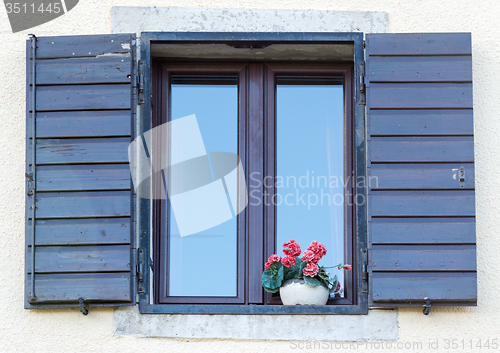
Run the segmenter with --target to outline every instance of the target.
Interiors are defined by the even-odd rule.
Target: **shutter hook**
[[[431,306],[430,301],[431,300],[427,297],[424,298],[424,299],[426,302],[426,304],[422,306],[424,306],[423,313],[424,315],[428,315],[430,311]]]
[[[78,300],[79,302],[80,312],[84,315],[88,315],[88,309],[86,305],[84,304],[84,300],[83,298],[79,298]]]

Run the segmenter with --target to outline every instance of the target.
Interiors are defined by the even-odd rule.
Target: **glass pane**
[[[195,227],[206,229],[182,237],[179,228],[180,217],[191,217],[192,209],[179,207],[173,199],[169,200],[169,257],[168,296],[237,296],[237,221],[229,198],[227,186],[223,186],[227,189],[210,189],[218,199],[229,204],[229,220],[208,229],[199,223],[206,222],[211,223],[202,215],[189,221],[196,223]],[[214,167],[210,158],[210,152],[229,152],[237,154],[238,100],[238,91],[235,77],[234,82],[196,83],[173,80],[171,87],[171,121],[195,114],[205,149],[207,153],[205,158],[209,181],[207,185],[222,186],[220,177],[218,183],[214,183]],[[189,175],[181,175],[187,179]]]
[[[277,251],[281,254],[282,244],[290,239],[297,240],[304,252],[314,239],[327,246],[327,255],[318,263],[329,268],[344,261],[344,193],[343,189],[344,173],[344,123],[343,86],[333,79],[303,80],[294,82],[289,79],[280,81],[278,77],[276,105],[276,132],[277,136],[276,151],[276,197],[274,201],[276,206]],[[338,275],[342,288],[344,283],[343,272],[335,268],[327,272]]]

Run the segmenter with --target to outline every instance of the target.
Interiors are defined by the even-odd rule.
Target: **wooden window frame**
[[[246,226],[246,211],[238,214],[237,231],[237,295],[233,297],[179,296],[168,296],[168,282],[167,278],[169,271],[168,212],[170,212],[167,200],[153,200],[153,244],[154,262],[160,264],[154,275],[154,282],[155,304],[168,304],[172,303],[183,304],[245,304],[245,273],[246,269],[245,256]],[[156,108],[153,114],[153,128],[166,123],[170,120],[171,75],[198,75],[207,77],[221,75],[233,75],[238,77],[238,101],[244,104],[238,104],[238,154],[241,159],[242,165],[245,165],[248,134],[245,128],[245,123],[247,119],[247,113],[245,106],[247,86],[246,81],[246,65],[235,63],[216,64],[210,63],[170,63],[166,61],[154,61],[153,66],[153,75],[155,87],[153,91],[153,103]]]
[[[348,180],[344,191],[344,200],[350,200],[344,203],[344,256],[343,263],[353,263],[354,254],[353,250],[355,224],[353,223],[355,208],[352,202],[352,196],[354,192],[352,180],[356,180],[356,173],[354,169],[353,132],[353,113],[352,109],[353,93],[352,81],[353,77],[353,63],[334,62],[330,63],[277,63],[267,64],[266,77],[267,77],[266,124],[264,129],[266,142],[265,147],[265,159],[264,164],[266,169],[264,175],[271,176],[274,181],[276,170],[276,155],[275,151],[276,141],[276,132],[275,127],[276,121],[275,92],[277,76],[283,75],[290,76],[339,76],[343,77],[344,99],[344,149],[343,153],[344,167],[344,180]],[[264,230],[265,238],[265,248],[266,256],[276,253],[281,253],[281,249],[276,244],[276,207],[268,206],[265,210]],[[345,298],[329,298],[327,305],[352,305],[355,300],[355,295],[358,289],[354,279],[356,270],[345,273]],[[281,301],[278,294],[266,293],[265,303],[279,305]],[[274,187],[271,194],[275,193]]]
[[[227,303],[227,297],[223,297],[220,301],[198,297],[199,302],[187,304],[185,300],[161,303],[152,299],[159,294],[152,284],[159,271],[161,263],[146,256],[145,276],[139,280],[139,301],[141,313],[234,314],[366,314],[368,310],[367,299],[367,284],[364,274],[366,270],[366,205],[360,206],[356,205],[350,217],[354,226],[355,238],[346,254],[347,258],[352,255],[353,275],[351,280],[352,290],[347,293],[346,298],[334,300],[335,305],[317,306],[291,306],[275,305],[276,299],[269,296],[264,296],[260,286],[261,271],[245,269],[247,280],[254,284],[258,275],[259,286],[247,286],[254,291],[244,290],[245,300],[241,304],[241,295],[238,291],[238,303]],[[151,43],[230,43],[243,42],[247,46],[250,40],[257,45],[264,44],[299,42],[304,43],[336,43],[343,42],[354,45],[354,63],[347,64],[352,92],[352,96],[347,100],[346,109],[352,112],[352,145],[353,155],[351,161],[355,175],[366,175],[366,159],[364,131],[365,118],[364,113],[364,92],[357,78],[362,74],[363,64],[362,33],[241,33],[228,35],[227,33],[141,33],[141,59],[139,67],[142,68],[145,83],[142,97],[145,104],[140,105],[141,116],[138,131],[143,133],[153,127],[161,111],[160,106],[150,99],[161,83],[155,70],[151,56]],[[262,263],[271,250],[271,242],[269,234],[274,230],[274,210],[262,208],[262,212],[248,209],[242,213],[247,225],[253,224],[253,228],[245,229],[246,233],[257,232],[263,233],[261,244],[252,244],[247,250],[245,262],[253,254],[260,253],[259,259],[253,259]],[[150,217],[156,204],[150,200],[138,199],[139,229],[139,246],[153,257],[157,256],[156,252],[159,248],[151,240],[152,230],[157,228],[159,217]],[[273,63],[266,67],[267,72],[265,76],[258,70],[264,70],[263,66],[249,64],[245,76],[250,80],[259,76],[268,83],[271,73],[298,70],[294,65]],[[260,154],[267,161],[261,161],[263,171],[268,172],[274,168],[274,157],[269,158],[269,153],[274,153],[274,149],[268,149],[271,135],[267,133],[262,142],[265,146]],[[273,104],[269,104],[270,87],[260,97],[249,95],[248,99],[266,100],[267,115]],[[366,187],[355,185],[355,193],[366,195]],[[245,167],[252,162],[250,157],[245,162]],[[239,63],[227,63],[235,66]],[[253,129],[260,129],[257,124]],[[265,121],[262,117],[262,128]],[[271,119],[266,119],[268,125]]]

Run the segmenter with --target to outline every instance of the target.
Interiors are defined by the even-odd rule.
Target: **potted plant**
[[[264,289],[268,292],[273,293],[280,292],[280,296],[284,305],[325,305],[331,294],[335,294],[339,292],[341,285],[336,275],[332,277],[325,269],[334,267],[328,267],[318,266],[318,263],[327,252],[325,246],[317,241],[313,241],[300,258],[301,249],[299,244],[292,239],[288,242],[283,244],[283,252],[286,257],[282,257],[276,254],[271,255],[265,265],[265,269],[262,275],[262,284]],[[347,265],[337,264],[338,269],[342,269],[351,270],[352,265]]]

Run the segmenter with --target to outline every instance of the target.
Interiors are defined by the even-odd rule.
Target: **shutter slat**
[[[373,218],[371,221],[371,243],[374,244],[475,244],[475,218],[455,218]]]
[[[122,302],[127,303],[131,301],[130,280],[130,276],[129,272],[117,273],[79,273],[57,274],[35,274],[36,282],[37,285],[36,290],[37,299],[33,304],[46,302],[55,304],[60,303],[72,303],[78,306],[78,298],[83,298],[87,301],[96,303],[109,302],[118,303]],[[27,274],[27,281],[31,281],[31,275]]]
[[[372,267],[378,271],[476,271],[476,252],[475,245],[374,245],[372,249]]]
[[[61,247],[37,247],[35,253],[35,273],[41,273],[80,272],[117,272],[130,270],[130,245],[98,245],[93,246]],[[26,265],[31,266],[30,259]],[[31,255],[31,247],[27,252]]]
[[[471,33],[394,33],[381,35],[380,34],[368,35],[370,41],[367,46],[367,52],[369,56],[382,55],[388,55],[392,56],[397,55],[471,55]]]
[[[105,164],[103,165],[49,165],[37,167],[37,187],[38,191],[68,191],[91,190],[117,190],[130,189],[131,185],[130,176],[130,169],[128,164]]]
[[[473,117],[472,110],[374,110],[370,112],[371,136],[388,135],[400,136],[407,135],[473,135]]]
[[[389,303],[397,302],[401,304],[412,304],[418,306],[422,306],[423,298],[427,297],[431,299],[431,303],[438,304],[442,303],[458,305],[462,304],[475,305],[477,294],[476,272],[440,272],[428,273],[424,272],[416,273],[373,272],[373,302]]]
[[[121,84],[119,85],[80,85],[72,86],[68,85],[64,86],[41,86],[36,88],[36,111],[42,111],[80,110],[111,109],[131,109],[131,84]]]
[[[433,305],[475,305],[477,299],[474,154],[472,95],[472,63],[470,34],[453,33],[449,34],[367,34],[366,50],[368,54],[366,66],[368,185],[368,260],[370,306],[393,307],[403,305],[421,306],[428,297]]]
[[[130,143],[130,138],[106,138],[84,139],[43,139],[37,140],[37,164],[56,164],[79,163],[123,163],[128,161],[128,153],[127,148]]]
[[[461,190],[459,193],[453,190],[439,191],[426,191],[415,190],[411,191],[372,191],[372,216],[382,217],[427,216],[475,216],[474,190]]]
[[[471,61],[471,56],[463,56],[417,57],[397,56],[399,57],[373,57],[369,62],[370,77],[369,78],[371,82],[409,82],[413,81],[418,82],[444,82],[448,81],[455,82],[472,82]]]
[[[130,191],[109,191],[105,192],[58,192],[38,193],[36,201],[38,209],[37,214],[37,218],[72,218],[95,217],[119,217],[130,216]]]
[[[36,72],[36,79],[37,85],[57,85],[78,84],[101,83],[130,83],[130,53],[107,57],[77,58],[46,60],[37,63]]]
[[[35,236],[36,245],[94,245],[117,244],[130,244],[130,217],[125,218],[104,218],[82,219],[60,219],[36,220],[36,238]],[[31,219],[27,222],[31,225]]]
[[[454,162],[458,161],[465,162],[474,162],[474,142],[472,136],[446,136],[444,137],[372,137],[370,146],[372,162]]]
[[[131,48],[135,43],[135,38],[129,34],[109,34],[107,35],[64,36],[56,37],[40,37],[37,41],[37,59],[60,58],[66,58],[87,57],[98,58],[99,55],[122,54],[132,54]]]
[[[52,37],[41,37],[36,40],[35,76],[31,67],[31,40],[27,43],[27,114],[26,173],[33,183],[27,177],[25,263],[26,293],[25,308],[54,306],[77,306],[81,297],[87,305],[132,305],[135,301],[135,257],[133,195],[128,155],[128,147],[134,137],[135,95],[132,84],[135,80],[135,34]],[[30,100],[33,89],[35,93],[36,103]],[[34,199],[35,208],[30,208]],[[36,130],[32,130],[34,122]]]
[[[394,109],[415,108],[472,108],[472,83],[372,83],[370,94],[371,109],[386,109],[390,108]]]
[[[124,110],[122,111],[91,111],[49,112],[37,113],[37,138],[56,138],[79,137],[123,136],[131,135],[131,120],[130,111]]]
[[[474,164],[470,163],[449,163],[427,164],[420,163],[390,164],[378,164],[373,163],[371,167],[371,172],[372,178],[369,180],[372,190],[381,189],[456,189],[461,187],[458,170],[463,167],[466,177],[462,187],[465,189],[474,189]]]

